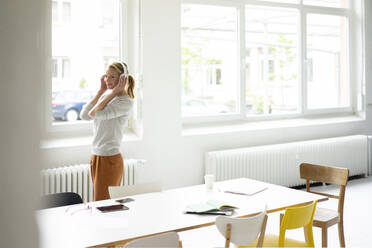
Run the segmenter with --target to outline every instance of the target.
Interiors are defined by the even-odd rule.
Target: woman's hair
[[[118,72],[120,76],[124,71],[123,64],[126,68],[127,73],[128,71],[128,82],[125,86],[125,92],[132,98],[134,98],[134,93],[135,81],[132,75],[129,74],[129,72],[128,67],[126,63],[115,62],[108,66]]]

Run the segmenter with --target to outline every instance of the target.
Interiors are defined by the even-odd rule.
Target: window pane
[[[307,51],[308,97],[308,109],[323,108],[345,107],[350,105],[348,72],[347,39],[347,19],[343,17],[327,15],[309,14],[307,17]]]
[[[65,12],[63,16],[70,20],[70,24],[61,23],[52,25],[52,56],[57,59],[53,61],[53,72],[52,87],[53,95],[52,99],[53,111],[53,116],[56,121],[73,121],[77,118],[83,104],[85,104],[100,86],[100,78],[105,72],[107,68],[107,58],[111,58],[116,61],[120,59],[119,48],[119,0],[101,0],[87,11],[87,6],[91,5],[91,0],[74,0],[69,3],[69,7],[63,4]],[[101,16],[103,10],[105,16],[112,16],[113,20],[113,25],[103,27],[96,17]],[[103,2],[107,4],[104,10],[101,7]]]
[[[53,22],[58,22],[58,2],[54,1],[52,1],[52,18]]]
[[[253,6],[246,6],[246,107],[247,115],[276,114],[294,113],[299,111],[299,98],[298,54],[298,40],[297,42],[298,30],[297,26],[298,20],[298,14],[296,10],[292,10],[280,8],[264,8]]]
[[[67,78],[70,77],[70,60],[68,59],[63,59],[62,62],[62,76],[63,78]]]
[[[114,7],[113,5],[116,4],[111,0],[102,0],[101,3],[102,22],[101,25],[104,26],[110,26],[114,25],[114,17],[111,12]]]
[[[58,77],[58,60],[56,59],[52,59],[52,77],[54,78]]]
[[[183,97],[182,112],[183,116],[214,115],[237,112],[238,108],[239,83],[238,78],[239,67],[238,62],[238,47],[237,12],[236,8],[228,7],[212,6],[192,4],[183,4],[182,7],[182,71],[182,83]]]
[[[71,18],[71,3],[67,2],[64,2],[63,5],[63,21],[67,23],[69,23]]]
[[[348,7],[348,1],[350,0],[304,0],[303,3],[307,5],[322,6],[329,7],[346,8]]]

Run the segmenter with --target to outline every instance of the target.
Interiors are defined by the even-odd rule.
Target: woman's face
[[[108,89],[112,89],[118,84],[119,80],[119,73],[113,69],[111,68],[109,68],[106,72],[106,85]]]

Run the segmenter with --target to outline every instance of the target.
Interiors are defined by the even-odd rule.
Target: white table
[[[37,211],[36,215],[40,233],[40,247],[50,248],[55,247],[69,247],[106,246],[116,244],[124,244],[133,239],[170,231],[183,231],[214,224],[216,216],[210,215],[195,215],[182,213],[187,205],[202,202],[211,199],[222,200],[240,208],[235,211],[234,216],[250,216],[262,212],[266,203],[268,212],[280,211],[288,207],[309,203],[315,200],[322,201],[328,199],[326,197],[267,183],[267,189],[252,196],[247,196],[221,192],[218,189],[232,183],[246,182],[262,184],[262,182],[246,179],[236,179],[216,183],[213,191],[207,190],[204,185],[199,185],[139,195],[131,196],[135,201],[125,204],[130,210],[107,213],[102,213],[93,207],[113,204],[115,200],[109,200],[87,203],[93,210],[84,210],[82,204],[66,207],[53,208]]]

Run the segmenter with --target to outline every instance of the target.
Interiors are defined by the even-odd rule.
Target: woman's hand
[[[118,84],[113,88],[112,92],[116,95],[120,95],[124,93],[124,91],[125,85],[128,79],[126,78],[128,77],[123,76],[121,77],[120,78]]]
[[[106,75],[102,75],[100,81],[101,84],[100,85],[99,93],[102,94],[105,92],[106,92],[107,88],[107,86],[105,80]]]

